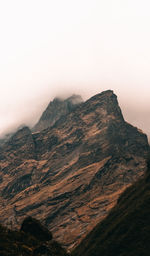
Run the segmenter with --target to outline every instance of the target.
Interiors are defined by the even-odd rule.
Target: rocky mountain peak
[[[56,122],[58,120],[63,116],[67,114],[73,110],[80,104],[84,101],[80,95],[75,95],[75,94],[66,99],[63,99],[58,97],[54,98],[54,100],[50,102],[46,109],[43,113],[40,119],[36,125],[34,126],[33,131],[40,131],[49,127],[53,126]]]
[[[32,133],[27,127],[17,133],[11,143],[5,145],[1,150],[2,161],[0,161],[0,189],[2,206],[0,209],[1,222],[7,223],[9,217],[13,218],[14,225],[18,225],[26,215],[37,217],[43,220],[47,227],[51,229],[55,238],[68,248],[71,249],[76,246],[87,233],[100,221],[107,215],[109,211],[115,204],[119,196],[125,188],[129,186],[143,174],[145,169],[145,159],[149,148],[146,135],[142,133],[135,127],[127,123],[124,119],[115,94],[110,89],[94,96],[85,102],[77,104],[74,109],[72,102],[77,101],[79,97],[75,96],[65,100],[59,99],[54,99],[49,105],[43,114],[38,124],[37,133]]]

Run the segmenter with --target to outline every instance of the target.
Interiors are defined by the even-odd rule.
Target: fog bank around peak
[[[15,94],[2,104],[1,100],[0,107],[0,122],[1,120],[0,135],[1,137],[7,133],[11,133],[23,125],[27,125],[31,128],[37,123],[44,110],[45,110],[51,100],[52,101],[55,97],[59,97],[65,99],[73,95],[74,94],[81,95],[84,101],[88,99],[96,94],[109,89],[113,90],[116,95],[124,117],[126,121],[137,127],[149,136],[150,136],[150,129],[149,131],[150,123],[150,118],[149,120],[150,112],[150,105],[147,92],[143,90],[143,94],[137,91],[131,93],[131,90],[126,88],[126,90],[116,86],[111,86],[113,87],[107,85],[103,86],[97,85],[93,86],[93,85],[88,84],[86,85],[75,85],[66,87],[60,86],[54,87],[48,87],[42,88],[39,91],[30,89],[30,93],[15,95]]]

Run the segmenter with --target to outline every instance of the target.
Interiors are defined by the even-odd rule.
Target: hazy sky
[[[150,121],[150,20],[150,0],[33,0],[0,0],[0,133],[5,132],[9,128],[23,123],[32,124],[38,119],[41,113],[48,103],[54,97],[58,95],[68,95],[72,93],[80,93],[86,99],[95,94],[107,89],[113,89],[118,96],[119,102],[126,120],[144,130],[144,132],[149,133]]]

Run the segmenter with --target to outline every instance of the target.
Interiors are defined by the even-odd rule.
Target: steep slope
[[[18,225],[27,214],[40,219],[44,220],[46,225],[52,230],[54,237],[63,245],[70,249],[76,246],[87,233],[100,221],[107,215],[109,211],[115,204],[122,191],[144,173],[145,165],[145,159],[148,149],[148,144],[146,135],[141,132],[136,128],[125,122],[118,104],[116,95],[109,90],[95,96],[78,106],[72,111],[58,120],[53,127],[44,130],[40,132],[33,133],[26,127],[18,131],[0,150],[0,189],[1,193],[0,202],[0,220],[8,225]]]
[[[0,255],[3,256],[14,256],[12,255],[19,256],[41,256],[45,255],[58,256],[66,256],[68,255],[65,251],[56,241],[52,239],[52,234],[45,227],[41,225],[39,221],[30,217],[27,217],[23,222],[20,231],[13,231],[1,225],[0,226]]]
[[[141,179],[133,185],[128,188],[121,196],[118,201],[117,205],[113,208],[107,218],[95,227],[93,231],[89,234],[75,250],[72,255],[77,256],[83,255],[86,256],[98,256],[102,255],[109,256],[142,256],[150,256],[150,164],[149,169],[145,177]]]
[[[83,100],[80,95],[73,95],[65,100],[64,100],[60,98],[56,98],[51,102],[49,104],[45,111],[43,113],[40,119],[36,125],[34,126],[33,131],[40,131],[49,127],[53,126],[56,122],[61,117],[67,114],[73,110],[80,104],[84,101]]]

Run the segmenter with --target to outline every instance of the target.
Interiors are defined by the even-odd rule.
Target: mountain
[[[86,238],[82,242],[75,250],[72,255],[74,256],[78,256],[82,255],[87,256],[97,256],[101,255],[110,256],[142,256],[150,256],[150,163],[148,169],[148,170],[145,176],[133,185],[128,188],[121,196],[118,200],[117,204],[111,211],[104,221],[98,224]]]
[[[23,256],[43,256],[43,255],[47,256],[51,255],[52,256],[66,256],[68,255],[64,249],[54,240],[52,239],[52,235],[50,231],[43,226],[42,226],[40,222],[33,218],[29,217],[27,217],[23,222],[21,226],[21,229],[17,231],[17,230],[14,231],[7,228],[1,225],[0,226],[0,255],[3,256],[14,256],[12,255],[18,256],[22,255]]]
[[[34,126],[33,131],[40,131],[49,127],[53,126],[56,122],[56,121],[73,110],[80,104],[84,101],[80,95],[75,95],[75,94],[70,97],[64,100],[60,98],[56,98],[51,102],[49,104],[45,111],[43,113],[40,119],[36,125]]]
[[[145,169],[146,163],[145,159],[149,148],[147,138],[142,132],[125,121],[119,106],[116,95],[110,89],[94,96],[85,102],[80,104],[74,109],[65,115],[64,114],[56,121],[54,125],[38,132],[32,132],[28,127],[24,127],[15,133],[0,149],[0,221],[4,223],[8,226],[12,225],[18,227],[26,215],[43,220],[45,225],[52,231],[54,238],[69,250],[77,246],[82,239],[92,230],[94,226],[105,218],[108,214],[110,210],[116,203],[119,196],[126,188],[143,175]]]

